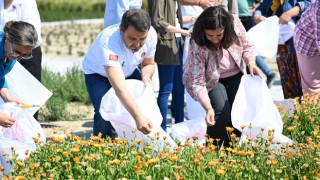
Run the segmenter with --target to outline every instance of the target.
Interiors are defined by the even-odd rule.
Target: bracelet
[[[251,61],[246,65],[248,66],[253,63],[255,64],[255,61]]]
[[[200,6],[201,0],[199,0],[198,6]]]

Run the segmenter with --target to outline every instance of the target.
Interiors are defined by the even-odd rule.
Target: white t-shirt
[[[121,23],[121,20],[123,15],[127,10],[135,8],[141,8],[142,6],[142,0],[106,0],[106,5],[104,17],[104,28],[116,24]]]
[[[83,72],[86,74],[91,74],[96,73],[101,75],[107,77],[104,66],[121,67],[124,73],[125,77],[130,76],[141,62],[146,58],[150,58],[154,57],[157,43],[157,35],[155,30],[151,26],[146,40],[146,42],[137,52],[133,52],[125,46],[120,33],[119,24],[115,24],[117,25],[110,26],[104,29],[97,37],[89,49],[87,54],[86,54],[82,63]]]
[[[40,45],[42,40],[41,37],[41,22],[39,13],[36,2],[35,0],[14,0],[10,6],[6,9],[4,9],[4,0],[0,0],[0,30],[3,30],[4,26],[5,26],[6,22],[13,20],[14,21],[21,21],[26,22],[32,24],[35,28],[37,32],[38,36],[38,40],[36,46],[36,47]]]
[[[203,11],[203,10],[200,6],[194,5],[183,5],[182,4],[181,9],[182,16],[191,16],[198,17]],[[183,27],[188,29],[192,27],[194,23],[186,23],[182,25],[184,26]]]

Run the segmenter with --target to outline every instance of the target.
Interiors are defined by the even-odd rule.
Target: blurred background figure
[[[39,34],[37,43],[35,47],[32,51],[32,58],[28,59],[23,59],[20,63],[41,83],[42,57],[41,42],[42,41],[41,36],[41,22],[39,13],[36,2],[35,0],[1,0],[0,7],[0,12],[1,10],[0,17],[1,20],[0,25],[0,30],[4,30],[3,29],[7,21],[20,21],[27,22],[33,25],[36,29],[38,36]],[[34,116],[38,121],[38,112]]]
[[[246,30],[247,31],[249,31],[255,24],[252,18],[252,13],[253,11],[256,7],[256,2],[259,6],[260,1],[252,0],[238,0],[238,3],[239,17],[242,23]],[[264,58],[260,56],[256,56],[256,61],[257,65],[267,77],[267,84],[269,88],[271,88],[274,82],[276,77],[276,73],[272,71],[268,64],[266,63]]]
[[[142,0],[106,0],[106,5],[104,17],[104,28],[108,27],[108,26],[120,23],[123,15],[127,10],[135,8],[141,8],[142,6]]]
[[[293,42],[293,37],[283,44],[278,46],[278,53],[276,59],[280,75],[283,92],[285,99],[298,97],[302,97],[302,91],[299,71],[297,58]],[[311,0],[263,0],[254,12],[253,17],[256,24],[264,20],[268,17],[275,15],[279,17],[279,24],[288,24],[288,22],[292,20],[297,23],[302,12],[306,10]]]
[[[297,56],[299,64],[299,68],[301,75],[301,82],[304,93],[307,93],[315,95],[320,94],[320,0],[314,0],[310,5],[310,7],[302,14],[301,18],[297,24],[295,28],[294,39],[295,47],[297,52]]]
[[[158,67],[159,81],[159,93],[157,101],[163,118],[161,126],[166,132],[167,120],[168,100],[171,93],[172,93],[172,99],[171,106],[173,106],[175,123],[184,122],[184,86],[182,82],[182,75],[183,71],[182,66],[182,53],[183,41],[182,36],[190,36],[190,31],[182,29],[183,20],[181,14],[181,4],[180,0],[175,1],[169,0],[148,0],[149,13],[151,17],[151,22],[157,33],[158,37],[158,42],[156,50],[155,59]]]

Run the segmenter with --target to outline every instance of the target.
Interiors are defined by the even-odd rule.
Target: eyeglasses
[[[10,51],[9,57],[10,56],[16,59],[22,58],[20,59],[30,59],[34,56],[32,56],[32,52],[31,52],[27,54],[22,54],[14,52],[13,52],[12,48],[12,44],[11,41],[9,41]]]

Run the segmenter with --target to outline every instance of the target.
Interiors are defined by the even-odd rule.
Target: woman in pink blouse
[[[306,93],[315,95],[320,94],[320,0],[313,0],[309,7],[302,15],[296,26],[294,36],[294,43],[297,54],[299,68],[301,76],[301,84],[305,94]]]
[[[194,26],[190,44],[188,56],[184,67],[183,82],[188,92],[195,100],[199,102],[206,112],[205,120],[208,126],[207,133],[211,139],[220,139],[215,144],[220,145],[229,146],[229,139],[226,132],[226,127],[232,127],[231,118],[231,108],[242,76],[246,71],[247,66],[251,75],[257,74],[262,77],[261,72],[255,63],[255,56],[253,52],[253,46],[249,43],[246,32],[239,19],[235,16],[231,15],[220,6],[217,7],[211,7],[205,10],[197,19]],[[238,137],[241,135],[240,131],[234,131]]]

